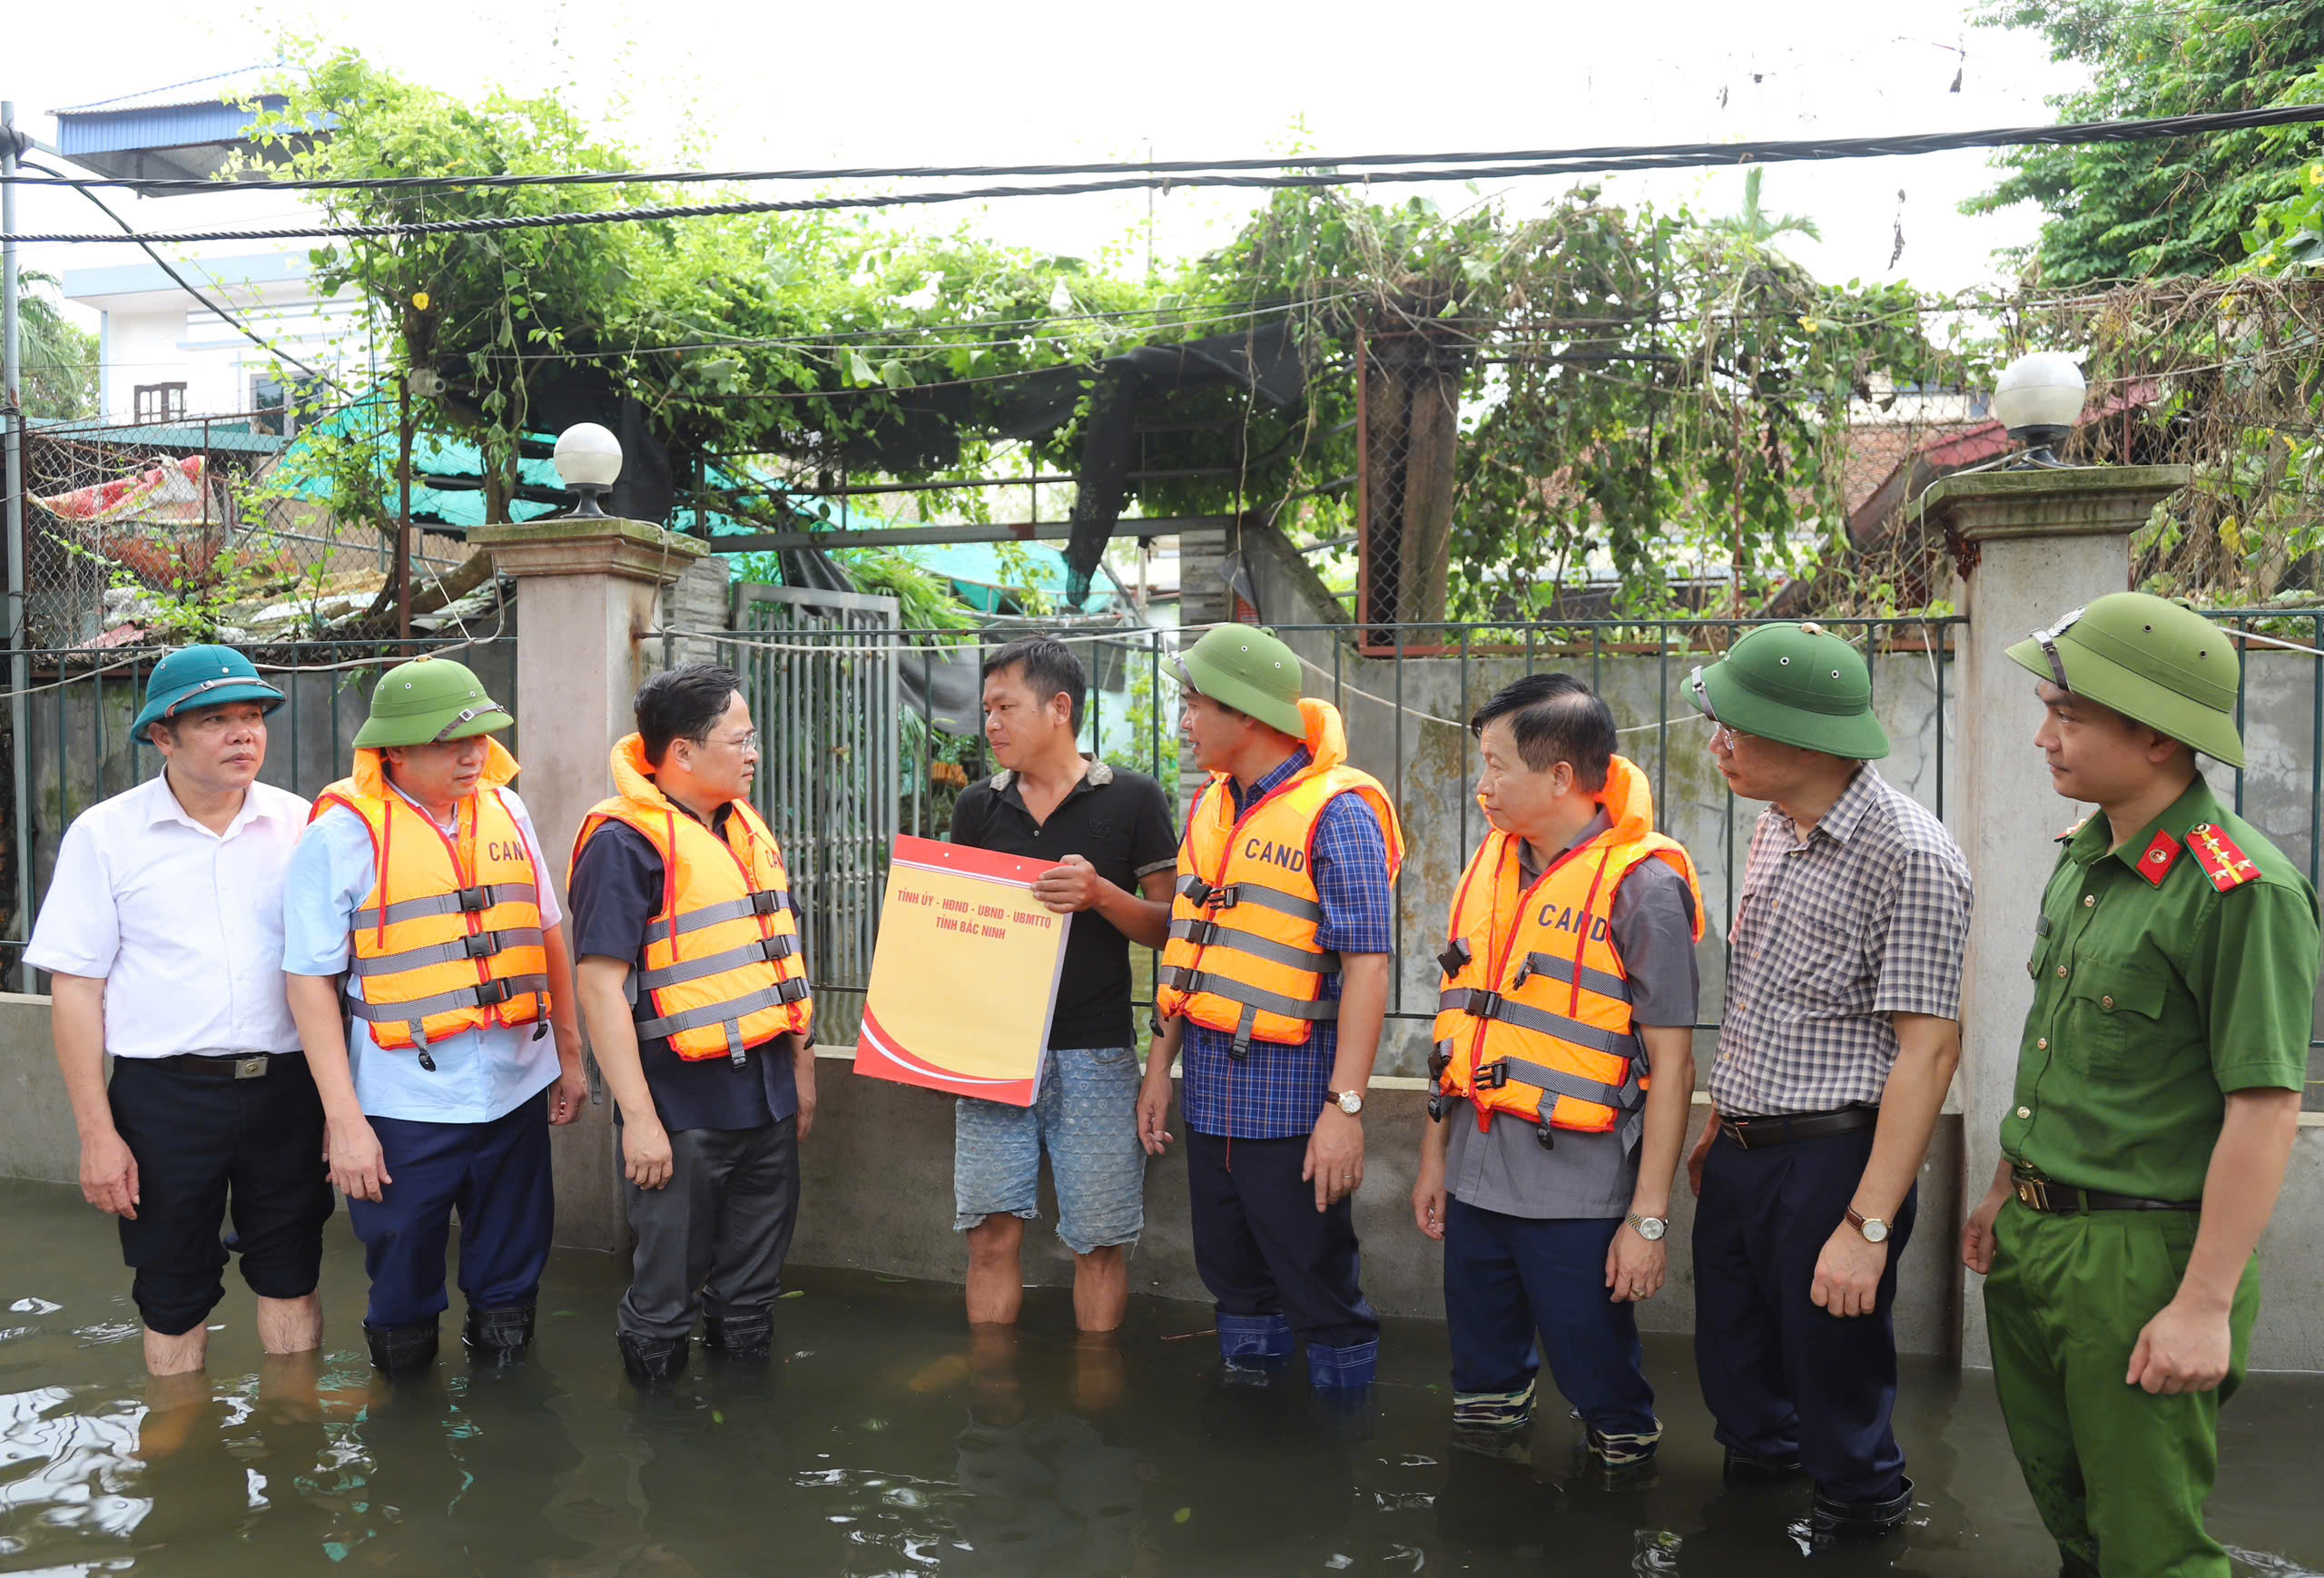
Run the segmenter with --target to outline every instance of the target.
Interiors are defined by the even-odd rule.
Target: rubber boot
[[[1816,1494],[1811,1511],[1811,1528],[1817,1537],[1876,1539],[1894,1533],[1905,1524],[1913,1506],[1913,1481],[1903,1477],[1897,1494],[1885,1500],[1842,1502],[1828,1497],[1819,1489]]]
[[[1481,1432],[1516,1431],[1531,1422],[1538,1380],[1537,1376],[1514,1392],[1453,1393],[1452,1421],[1455,1430]]]
[[[425,1369],[431,1366],[438,1352],[438,1331],[437,1322],[430,1322],[395,1326],[376,1326],[367,1322],[363,1328],[369,1355],[374,1366],[392,1376]]]
[[[534,1336],[537,1305],[529,1303],[486,1309],[471,1307],[467,1313],[462,1336],[463,1345],[472,1363],[482,1367],[499,1367],[521,1361]]]
[[[691,1344],[690,1338],[654,1338],[626,1332],[617,1332],[617,1341],[625,1370],[630,1379],[644,1387],[673,1382],[686,1367]]]
[[[1659,1426],[1645,1432],[1608,1432],[1584,1425],[1584,1443],[1590,1468],[1599,1483],[1610,1488],[1641,1487],[1656,1476],[1656,1455],[1661,1433]]]
[[[1266,1386],[1287,1364],[1293,1350],[1293,1333],[1285,1317],[1280,1314],[1235,1317],[1222,1312],[1216,1316],[1218,1339],[1224,1367],[1223,1379],[1226,1385]]]
[[[1377,1338],[1334,1348],[1310,1341],[1306,1348],[1312,1388],[1317,1391],[1355,1392],[1370,1387],[1375,1378],[1378,1342]]]
[[[721,1317],[705,1317],[702,1344],[706,1355],[730,1361],[764,1361],[771,1356],[773,1315],[770,1307]]]
[[[1772,1484],[1793,1480],[1805,1472],[1797,1457],[1781,1458],[1763,1457],[1728,1447],[1724,1451],[1723,1479],[1727,1484]]]

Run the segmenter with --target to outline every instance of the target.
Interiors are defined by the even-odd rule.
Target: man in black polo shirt
[[[982,666],[984,733],[1002,772],[963,791],[951,818],[951,842],[1056,863],[1037,883],[1034,893],[1050,911],[1072,915],[1041,1086],[1029,1109],[962,1097],[956,1119],[956,1228],[969,1235],[968,1317],[972,1325],[1014,1323],[1021,1304],[1020,1252],[1024,1221],[1036,1218],[1040,1154],[1047,1149],[1059,1204],[1059,1234],[1074,1254],[1076,1320],[1083,1331],[1112,1331],[1123,1323],[1128,1297],[1127,1250],[1142,1230],[1144,1151],[1136,1133],[1135,1108],[1140,1079],[1132,1024],[1129,942],[1159,948],[1167,933],[1177,841],[1170,809],[1157,781],[1081,755],[1077,747],[1088,684],[1081,664],[1062,642],[1033,636],[997,649]]]

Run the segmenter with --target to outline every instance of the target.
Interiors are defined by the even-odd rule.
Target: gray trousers
[[[690,1336],[700,1313],[721,1318],[764,1310],[781,1292],[781,1273],[796,1222],[800,1186],[795,1117],[749,1129],[684,1129],[670,1133],[675,1170],[660,1190],[645,1190],[625,1179],[622,1187],[627,1219],[636,1236],[632,1283],[619,1307],[616,1327],[623,1333],[651,1339],[679,1339]]]

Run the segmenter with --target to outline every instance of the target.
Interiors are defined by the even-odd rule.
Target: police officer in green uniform
[[[2229,1557],[2203,1526],[2203,1508],[2217,1474],[2217,1411],[2242,1378],[2260,1290],[2254,1252],[2284,1179],[2301,1100],[2319,967],[2316,892],[2272,843],[2221,804],[2197,769],[2196,753],[2240,767],[2243,753],[2233,720],[2239,662],[2229,636],[2191,610],[2143,593],[2105,596],[2008,652],[2035,675],[2046,717],[2036,737],[2058,794],[2099,809],[2068,834],[2046,892],[2028,966],[2036,981],[1994,1183],[1964,1228],[1964,1263],[1983,1274],[1997,1392],[2025,1480],[2071,1578],[2227,1578]]]

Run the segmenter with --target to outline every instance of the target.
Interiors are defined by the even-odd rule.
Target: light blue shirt
[[[349,1053],[358,1100],[366,1116],[441,1123],[480,1123],[497,1119],[556,1081],[559,1071],[555,1040],[545,1019],[534,1024],[469,1031],[428,1044],[435,1070],[424,1070],[414,1052],[379,1049],[364,1020],[349,1021]],[[354,812],[336,804],[310,825],[291,858],[283,891],[284,971],[299,975],[334,976],[349,969],[352,918],[378,883],[370,831]],[[527,842],[537,873],[544,870],[539,843],[528,814],[512,790],[499,792]],[[539,903],[544,931],[562,923],[552,886],[541,885]],[[345,986],[351,996],[362,997],[360,979],[350,977]]]

